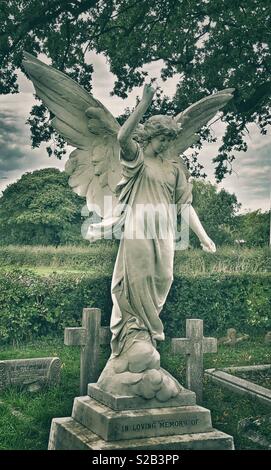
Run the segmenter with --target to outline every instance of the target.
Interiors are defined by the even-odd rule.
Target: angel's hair
[[[172,117],[163,115],[155,115],[150,118],[146,121],[144,125],[139,125],[133,135],[134,139],[145,147],[151,140],[153,138],[160,135],[165,135],[171,140],[175,139],[180,132],[180,127]]]

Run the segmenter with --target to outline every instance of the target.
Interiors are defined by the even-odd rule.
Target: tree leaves
[[[0,233],[1,243],[6,244],[31,244],[56,245],[67,243],[78,243],[82,242],[80,230],[81,226],[81,209],[85,201],[76,195],[68,186],[68,177],[65,173],[53,168],[46,169],[24,174],[20,180],[10,185],[5,189],[1,198],[0,217]]]
[[[270,123],[271,69],[270,38],[271,6],[267,0],[208,0],[204,1],[192,0],[171,1],[167,0],[109,0],[105,1],[85,0],[61,0],[55,1],[41,0],[14,0],[1,2],[0,25],[0,56],[1,66],[0,93],[18,93],[16,69],[20,67],[23,49],[35,54],[44,53],[51,59],[53,66],[69,74],[89,91],[91,87],[92,66],[88,61],[88,51],[93,50],[105,54],[116,77],[113,93],[123,98],[136,86],[140,86],[146,78],[146,73],[142,68],[144,64],[162,60],[164,64],[161,75],[164,80],[179,73],[180,79],[176,94],[171,102],[160,100],[161,107],[160,112],[179,112],[202,97],[227,87],[236,88],[235,100],[224,110],[224,121],[228,124],[222,147],[214,160],[218,182],[230,171],[234,152],[246,150],[244,130],[248,123],[256,123],[264,135]],[[30,121],[34,147],[47,138],[50,131],[45,125],[45,115],[35,108]],[[63,153],[61,143],[52,133],[59,145],[54,151],[60,158]]]

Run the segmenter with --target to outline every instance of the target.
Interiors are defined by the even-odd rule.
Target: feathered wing
[[[197,132],[213,118],[219,110],[223,108],[233,96],[234,89],[226,89],[206,97],[193,104],[174,118],[181,128],[180,134],[177,137],[170,145],[167,151],[168,155],[177,157],[190,147],[197,142],[200,138]]]
[[[88,208],[93,211],[93,203],[99,216],[105,217],[104,204],[104,196],[114,196],[114,190],[120,178],[121,173],[119,161],[119,145],[117,139],[117,134],[120,126],[110,112],[97,100],[72,79],[63,73],[47,65],[28,53],[24,53],[23,65],[26,71],[34,85],[37,95],[54,116],[51,123],[54,128],[66,141],[70,145],[77,148],[71,153],[66,165],[66,172],[70,175],[69,184],[77,194],[86,198]]]

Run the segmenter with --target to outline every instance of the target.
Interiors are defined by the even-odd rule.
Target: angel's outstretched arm
[[[118,140],[122,150],[123,154],[123,158],[127,160],[133,160],[136,156],[137,151],[137,147],[135,143],[132,138],[132,135],[139,123],[144,114],[150,105],[155,92],[155,89],[150,85],[145,84],[142,99],[133,112],[124,124],[119,131],[118,136]]]
[[[189,217],[189,224],[194,233],[196,234],[200,241],[203,249],[205,251],[214,253],[216,251],[216,247],[214,243],[209,237],[203,227],[201,223],[197,214],[191,204],[190,208]]]

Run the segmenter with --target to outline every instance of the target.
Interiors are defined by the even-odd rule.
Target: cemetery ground
[[[47,448],[50,426],[52,418],[70,416],[74,397],[79,396],[80,347],[69,348],[63,345],[63,338],[46,337],[17,347],[0,347],[0,360],[36,357],[57,356],[62,360],[61,380],[60,385],[53,388],[32,393],[12,387],[2,392],[0,398],[0,450],[31,450]],[[250,417],[259,417],[270,413],[270,408],[261,404],[254,399],[234,394],[205,379],[204,384],[204,391],[203,406],[210,409],[214,427],[229,434],[233,435],[236,449],[263,449],[257,445],[251,442],[238,432],[238,421]],[[226,346],[219,346],[217,354],[206,354],[204,358],[204,368],[219,368],[242,365],[263,364],[270,362],[270,345],[264,344],[263,338],[259,336],[237,345],[234,349]],[[185,385],[185,359],[180,356],[172,356],[170,349],[170,343],[166,342],[160,348],[162,366],[175,376],[181,383]],[[101,369],[105,363],[109,353],[109,348],[103,347],[100,362]],[[267,436],[271,433],[267,425],[263,431]]]
[[[0,360],[55,356],[60,358],[62,362],[60,386],[31,393],[14,387],[2,391],[0,395],[0,449],[13,450],[47,449],[50,427],[52,418],[70,416],[74,397],[79,396],[80,374],[80,347],[68,347],[63,345],[64,329],[60,323],[56,334],[42,337],[39,332],[35,333],[36,319],[43,318],[43,304],[51,312],[51,304],[47,306],[46,296],[51,295],[55,304],[59,301],[64,305],[57,314],[57,319],[63,317],[63,307],[67,315],[74,314],[74,306],[78,305],[78,291],[81,296],[82,305],[78,308],[76,325],[81,324],[82,307],[98,307],[96,298],[104,297],[104,291],[94,292],[93,284],[95,276],[107,279],[107,295],[110,296],[110,284],[117,248],[116,243],[109,242],[102,244],[98,243],[89,247],[54,247],[16,246],[0,247],[0,303],[5,314],[5,328],[1,331],[5,338],[0,345]],[[208,297],[210,289],[221,289],[221,299],[212,298],[213,316],[208,318],[209,307],[207,303],[204,324],[205,336],[217,336],[209,325],[223,309],[225,291],[235,288],[230,305],[231,319],[224,318],[222,337],[228,327],[236,327],[241,334],[245,312],[250,312],[250,336],[248,340],[238,343],[235,348],[219,345],[217,354],[204,354],[204,369],[270,363],[270,345],[264,343],[264,333],[268,331],[268,301],[267,289],[270,270],[270,253],[267,248],[221,247],[214,256],[197,249],[176,253],[175,274],[177,280],[191,276],[192,281],[182,285],[186,289],[185,298],[189,302],[183,315],[191,312],[196,319],[199,299],[190,297],[191,284],[197,281],[196,289]],[[246,418],[259,417],[270,414],[270,408],[254,399],[239,395],[227,390],[205,378],[203,406],[210,409],[214,427],[233,436],[236,449],[263,449],[254,443],[238,432],[238,423]],[[185,359],[182,355],[172,356],[169,339],[160,346],[161,365],[185,385]],[[176,287],[166,313],[170,316],[176,309]],[[75,290],[74,279],[81,279],[82,274],[88,276],[80,291]],[[255,379],[259,385],[270,387],[270,381],[260,374]],[[238,291],[242,288],[242,296],[249,303],[235,306]],[[21,325],[25,332],[29,331],[29,340],[19,341]],[[34,283],[30,297],[21,309],[30,282]],[[22,278],[23,286],[16,281],[26,269],[34,274]],[[173,323],[172,337],[185,337]],[[104,347],[100,367],[104,365],[110,351]],[[52,284],[41,283],[39,279],[50,277],[57,275]],[[263,333],[254,332],[254,323],[261,321]],[[241,306],[243,310],[241,320],[237,326],[231,323],[238,317]],[[87,305],[90,292],[95,295],[94,304]],[[28,326],[26,316],[30,311],[34,321]],[[221,286],[220,282],[225,278],[227,283],[231,276],[234,280]],[[73,326],[68,315],[64,326]],[[62,290],[57,290],[57,285],[63,278]],[[263,431],[268,436],[271,432],[267,425]],[[217,285],[209,278],[209,274],[219,281]],[[179,307],[183,307],[183,290]],[[257,316],[258,309],[262,309],[262,317]],[[99,283],[98,288],[104,288],[105,283]],[[58,325],[52,322],[52,331]],[[8,334],[17,330],[17,336]],[[42,300],[43,288],[47,289]],[[66,300],[74,302],[67,306]],[[16,321],[21,312],[20,323]],[[4,275],[13,272],[12,277]],[[72,298],[71,287],[75,291]],[[111,311],[108,304],[108,316]],[[56,320],[50,317],[49,321]],[[181,324],[185,325],[183,318]]]

